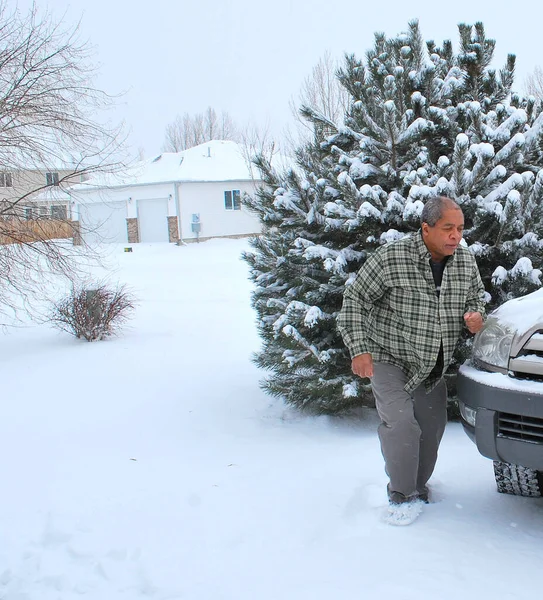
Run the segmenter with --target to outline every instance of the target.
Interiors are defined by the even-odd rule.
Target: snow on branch
[[[495,166],[492,170],[482,182],[482,188],[485,189],[494,188],[498,182],[502,179],[507,175],[507,170],[502,164]]]
[[[358,189],[356,185],[350,176],[348,172],[344,171],[339,174],[337,179],[338,183],[341,187],[345,187],[349,191],[352,196],[356,198],[358,195]]]
[[[527,122],[528,118],[526,112],[522,109],[516,109],[502,124],[493,131],[492,136],[493,141],[505,143],[511,138],[514,130],[521,130]]]
[[[505,199],[511,190],[518,189],[522,189],[524,182],[522,176],[517,173],[513,173],[507,180],[502,183],[494,190],[487,195],[484,199],[485,206],[489,207],[495,202]]]
[[[376,123],[376,122],[370,115],[367,109],[361,101],[358,101],[353,104],[353,110],[356,110],[367,127],[376,138],[381,139],[387,139],[387,135],[384,129]]]
[[[407,128],[398,138],[398,143],[404,144],[408,144],[418,140],[426,133],[430,131],[432,127],[432,123],[429,121],[420,117],[419,117],[410,125]]]
[[[353,210],[346,207],[342,204],[335,202],[327,202],[324,207],[324,212],[325,216],[333,216],[346,218],[351,219],[356,217],[356,212]]]
[[[390,229],[387,231],[382,233],[379,239],[382,245],[404,238],[407,234],[398,231],[394,229]]]
[[[492,274],[492,284],[495,286],[502,286],[506,280],[511,279],[522,278],[526,279],[535,285],[541,285],[541,279],[542,271],[533,267],[532,261],[527,257],[521,257],[509,271],[502,266],[497,267]]]
[[[275,200],[274,198],[273,206],[277,209],[283,209],[291,211],[305,219],[307,216],[307,212],[303,210],[297,205],[300,200],[300,196],[292,191],[290,190],[282,190],[282,193],[277,193],[280,190],[277,190]]]
[[[504,209],[500,217],[500,221],[503,223],[511,223],[515,217],[519,214],[521,206],[521,196],[518,190],[514,189],[508,193],[507,198]]]
[[[527,132],[524,133],[525,139],[525,151],[533,151],[538,141],[540,141],[543,135],[543,110],[535,120]]]
[[[504,146],[496,153],[494,163],[502,163],[510,159],[511,155],[516,152],[517,152],[523,148],[525,144],[525,136],[521,133],[517,133],[510,139],[508,143]]]
[[[349,174],[351,178],[356,180],[363,179],[367,179],[370,177],[383,174],[382,170],[369,163],[363,162],[360,158],[356,158],[352,160],[351,165],[349,169]]]
[[[316,347],[308,342],[300,333],[296,328],[291,325],[286,325],[282,330],[284,335],[291,338],[300,344],[300,345],[308,350],[320,361],[320,356],[318,351]]]
[[[370,203],[365,200],[361,205],[357,212],[358,215],[362,218],[372,218],[377,220],[381,220],[381,211],[380,211]]]
[[[466,190],[471,190],[473,186],[483,175],[487,171],[489,163],[495,157],[495,151],[493,145],[488,143],[483,143],[479,144],[472,144],[470,147],[470,153],[476,157],[476,161],[470,173],[466,173],[464,181]]]
[[[403,217],[405,221],[416,221],[420,220],[420,216],[425,205],[419,200],[412,202],[407,202],[404,208]]]
[[[335,260],[338,255],[338,251],[326,247],[321,245],[313,245],[306,248],[303,254],[304,258],[311,260],[317,258],[323,259],[331,258]]]

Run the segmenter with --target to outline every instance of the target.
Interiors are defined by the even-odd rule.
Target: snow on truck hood
[[[524,296],[513,299],[505,303],[492,312],[491,316],[496,318],[503,324],[507,325],[521,335],[538,324],[543,328],[543,288]]]

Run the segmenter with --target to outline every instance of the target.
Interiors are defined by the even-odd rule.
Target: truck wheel
[[[543,495],[543,472],[520,466],[498,461],[494,461],[494,473],[498,492],[517,495],[521,496],[536,497]]]

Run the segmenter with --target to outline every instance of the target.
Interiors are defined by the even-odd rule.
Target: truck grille
[[[522,416],[508,413],[498,413],[498,436],[515,440],[520,440],[539,444],[543,445],[543,419],[539,418]]]

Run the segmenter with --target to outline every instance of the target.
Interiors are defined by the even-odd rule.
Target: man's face
[[[462,238],[464,226],[464,219],[462,211],[456,208],[448,208],[443,211],[442,218],[437,222],[435,226],[431,227],[426,223],[422,223],[422,229],[423,239],[434,261],[440,261],[454,253]]]

